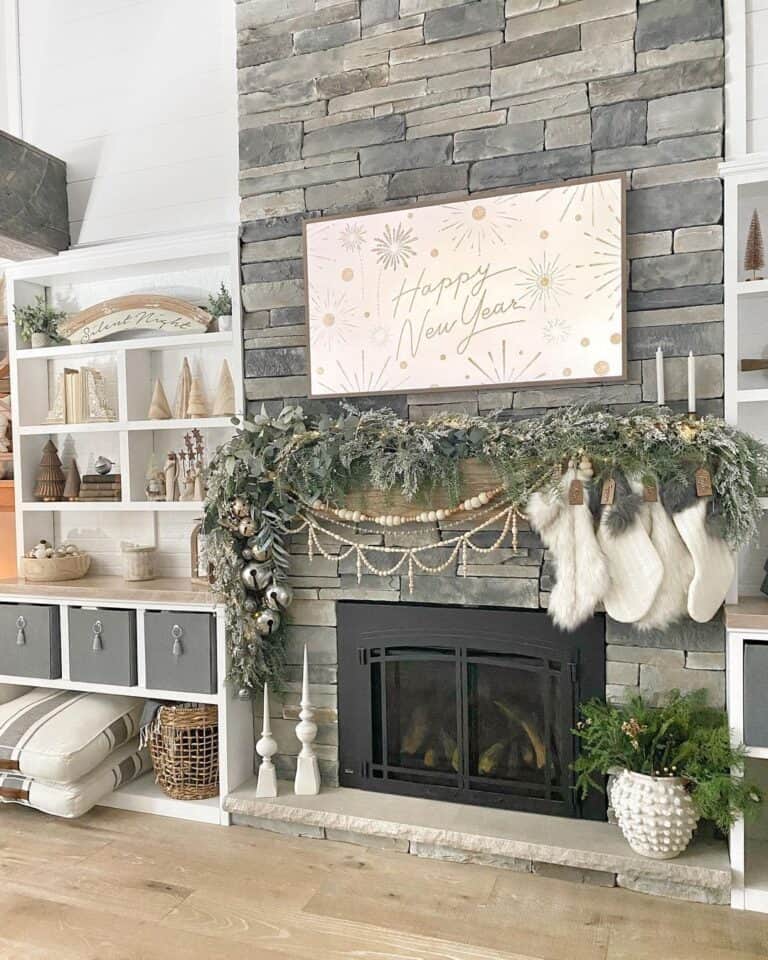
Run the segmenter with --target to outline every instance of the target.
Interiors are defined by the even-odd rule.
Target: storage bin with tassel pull
[[[146,730],[146,736],[155,773],[155,780],[167,796],[180,800],[200,800],[218,796],[219,786],[218,712],[216,705],[190,704],[160,706],[155,718]]]

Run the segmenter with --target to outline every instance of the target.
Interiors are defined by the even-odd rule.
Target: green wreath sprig
[[[714,417],[696,419],[651,406],[620,416],[591,407],[564,407],[539,417],[515,421],[498,414],[487,416],[441,415],[424,422],[407,422],[388,409],[363,412],[346,405],[338,417],[314,417],[291,405],[272,418],[264,411],[241,422],[235,436],[218,450],[209,468],[205,523],[217,594],[226,605],[230,667],[228,679],[244,698],[252,697],[266,681],[279,690],[284,676],[286,634],[283,614],[293,598],[288,584],[291,523],[300,511],[318,500],[339,506],[352,487],[364,485],[426,503],[436,489],[446,490],[453,504],[461,500],[459,461],[479,457],[495,470],[510,502],[524,506],[531,493],[554,483],[558,467],[584,453],[591,459],[597,482],[618,470],[662,486],[688,484],[698,467],[707,467],[712,479],[714,508],[719,514],[722,535],[735,550],[754,538],[761,517],[760,492],[768,486],[768,446]]]

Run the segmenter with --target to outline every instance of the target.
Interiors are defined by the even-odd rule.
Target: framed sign
[[[168,335],[204,333],[213,319],[206,311],[185,301],[168,296],[147,294],[136,294],[106,300],[71,316],[59,327],[60,334],[72,343],[88,343],[102,340],[130,331],[153,331]]]
[[[336,396],[487,387],[618,381],[626,379],[626,333],[625,180],[616,174],[552,186],[476,195],[464,200],[305,221],[304,232],[311,396]]]

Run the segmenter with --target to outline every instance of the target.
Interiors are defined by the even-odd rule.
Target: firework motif
[[[349,253],[358,252],[362,249],[366,242],[366,231],[362,224],[354,222],[350,222],[345,226],[340,235],[339,240],[342,249]]]
[[[555,197],[560,208],[559,221],[563,222],[569,213],[573,212],[575,221],[583,221],[586,213],[586,222],[593,228],[606,206],[616,202],[616,192],[614,182],[610,183],[599,181],[589,183],[577,184],[570,187],[553,188],[543,191],[537,199],[537,203],[546,201],[551,197]]]
[[[532,366],[541,356],[541,351],[537,352],[524,363],[517,371],[509,355],[512,351],[508,348],[506,339],[503,339],[498,350],[488,350],[484,357],[468,357],[468,361],[472,367],[480,373],[487,383],[509,383],[514,381],[521,382]],[[545,375],[541,373],[532,379],[539,379]],[[520,351],[521,356],[524,351]]]
[[[383,235],[375,239],[373,250],[378,262],[386,270],[391,268],[394,272],[400,267],[407,268],[410,260],[416,253],[414,245],[418,241],[412,229],[399,224],[393,229],[387,224],[384,228]]]
[[[318,379],[318,383],[326,392],[339,394],[344,393],[366,394],[376,392],[397,390],[407,382],[408,374],[403,371],[397,371],[391,354],[382,361],[372,360],[363,348],[356,363],[339,359],[335,359],[336,381],[331,382]]]
[[[446,205],[445,210],[446,214],[439,230],[448,235],[454,251],[463,249],[481,255],[490,247],[499,246],[504,242],[506,227],[521,220],[512,214],[517,198],[513,196],[508,197],[490,198],[483,202],[463,202]]]
[[[375,347],[382,348],[387,347],[392,339],[392,332],[383,324],[379,323],[370,328],[369,338],[371,342]]]
[[[590,270],[592,280],[589,290],[583,298],[588,301],[596,295],[604,295],[610,302],[609,320],[613,320],[616,312],[620,310],[623,284],[622,257],[622,239],[620,218],[611,205],[610,209],[610,221],[599,234],[585,230],[584,235],[592,245],[588,261],[574,265],[576,270]]]
[[[310,325],[312,345],[328,350],[345,345],[359,325],[356,310],[348,301],[347,296],[326,288],[312,292],[310,296]]]
[[[559,255],[550,260],[546,252],[539,262],[529,259],[530,269],[521,268],[520,272],[525,279],[516,284],[523,290],[520,296],[521,302],[528,299],[532,307],[541,305],[545,312],[552,303],[559,307],[559,297],[571,293],[567,285],[573,280],[567,274],[567,267],[561,266],[559,262]]]
[[[569,323],[561,317],[551,317],[546,320],[543,329],[543,336],[545,341],[550,344],[560,344],[565,342],[569,337],[571,333],[571,328]]]

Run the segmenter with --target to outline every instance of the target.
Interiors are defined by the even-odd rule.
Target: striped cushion
[[[72,818],[80,817],[117,788],[146,773],[152,768],[147,749],[139,749],[138,740],[134,739],[118,749],[91,772],[77,782],[64,784],[47,782],[11,772],[0,773],[0,802],[14,802],[29,806],[48,814],[61,817]]]
[[[137,736],[143,704],[141,699],[119,696],[35,688],[18,698],[0,706],[0,771],[16,771],[30,778],[61,783],[75,782],[91,772],[118,747]]]

